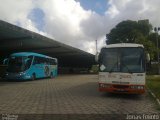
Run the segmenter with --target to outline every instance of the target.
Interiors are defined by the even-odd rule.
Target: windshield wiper
[[[123,63],[120,64],[123,65],[127,68],[127,69],[130,74],[134,73],[129,69],[127,65]]]
[[[113,66],[109,72],[110,73],[114,72],[113,71],[113,70],[119,61],[117,61]]]

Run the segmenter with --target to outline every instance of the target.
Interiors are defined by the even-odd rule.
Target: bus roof
[[[111,48],[124,47],[140,47],[144,48],[145,47],[141,44],[129,43],[119,43],[117,44],[110,44],[103,47],[104,48]]]
[[[55,59],[57,58],[53,58],[45,55],[32,52],[17,52],[19,53],[14,53],[9,56],[37,56],[47,58]]]

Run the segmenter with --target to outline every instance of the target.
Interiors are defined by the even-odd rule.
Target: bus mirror
[[[6,57],[3,61],[3,65],[8,65],[9,59],[7,58]]]
[[[99,60],[99,53],[97,52],[95,56],[95,61],[98,62]]]
[[[146,55],[146,60],[148,64],[150,61],[150,56],[148,52]]]

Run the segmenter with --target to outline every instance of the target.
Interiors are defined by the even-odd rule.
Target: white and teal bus
[[[107,92],[122,93],[126,93],[141,94],[145,92],[145,78],[146,74],[145,61],[145,54],[143,45],[139,44],[125,43],[122,43],[118,44],[114,44],[108,45],[102,48],[98,57],[97,55],[96,58],[98,59],[99,67],[99,91]],[[146,60],[149,60],[149,56],[148,54],[148,59]]]
[[[58,59],[54,58],[44,55],[40,54],[31,52],[18,52],[20,53],[15,53],[11,54],[7,60],[7,65],[8,65],[5,77],[6,79],[19,80],[25,80],[30,79],[32,80],[40,78],[51,77],[56,77],[57,75],[57,60]],[[6,59],[5,60],[6,62]]]

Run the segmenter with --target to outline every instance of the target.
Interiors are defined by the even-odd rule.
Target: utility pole
[[[157,48],[157,56],[158,68],[158,74],[160,74],[160,70],[159,59],[159,47],[158,36],[158,32],[160,29],[160,27],[155,27],[154,30],[156,32],[156,36]]]
[[[97,44],[97,39],[95,40],[96,42],[96,55],[98,51]]]

